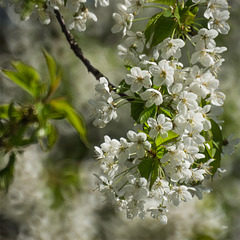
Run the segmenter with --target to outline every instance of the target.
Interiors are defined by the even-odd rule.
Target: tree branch
[[[72,35],[67,29],[65,24],[63,18],[60,13],[59,10],[55,9],[54,12],[64,34],[66,38],[69,43],[71,48],[75,54],[83,63],[89,72],[93,74],[96,79],[98,80],[102,77],[103,77],[107,78],[97,69],[96,69],[84,55],[81,49]]]
[[[98,69],[96,69],[84,55],[81,49],[71,33],[69,32],[71,31],[67,30],[65,23],[62,16],[59,11],[60,10],[54,9],[54,12],[59,23],[61,27],[61,29],[65,36],[72,50],[77,57],[82,61],[86,68],[87,68],[88,72],[92,73],[94,77],[98,80],[102,77],[105,77],[108,81],[110,89],[111,89],[113,90],[117,88],[112,84],[109,82],[108,78],[101,73]],[[118,93],[119,96],[123,97],[128,101],[133,101],[133,99],[131,98],[129,98],[129,96],[123,93]]]

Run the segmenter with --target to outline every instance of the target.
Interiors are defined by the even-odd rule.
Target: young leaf
[[[191,9],[184,7],[186,8],[183,8],[180,12],[180,22],[184,25],[192,25],[190,24],[194,23],[194,19],[196,15],[197,14],[193,14],[190,10]]]
[[[37,71],[33,68],[20,62],[15,61],[17,62],[12,62],[12,66],[14,67],[16,71],[10,70],[2,70],[5,76],[7,77],[27,92],[34,97],[38,97],[42,93],[43,87],[41,83],[40,82],[40,77]]]
[[[89,144],[87,138],[87,132],[85,124],[83,117],[74,110],[65,100],[61,99],[52,99],[49,104],[61,113],[65,113],[68,121],[78,132],[80,135],[81,140],[85,143],[86,146],[90,145]]]
[[[153,35],[155,28],[155,23],[158,18],[163,14],[163,12],[159,12],[161,13],[158,13],[153,16],[152,17],[149,21],[144,32],[146,40],[146,42],[149,42],[151,38]]]
[[[164,107],[161,107],[160,109],[160,113],[162,113],[171,118],[171,120],[174,116],[173,112],[169,109]]]
[[[6,191],[7,192],[10,185],[13,180],[14,168],[15,161],[16,159],[16,155],[13,153],[12,152],[9,158],[9,161],[6,167],[1,170],[0,171],[0,190],[1,190],[5,189]]]
[[[56,76],[57,68],[56,63],[52,56],[45,50],[43,50],[44,58],[45,56],[45,61],[46,61],[49,73],[51,82],[54,82]]]
[[[0,108],[0,119],[8,119],[9,117],[8,113],[9,111],[9,105],[1,105]]]
[[[47,98],[53,94],[56,91],[60,84],[60,82],[62,75],[60,71],[59,72],[55,61],[53,57],[45,50],[43,50],[43,55],[44,53],[45,60],[47,64],[48,70],[50,77],[50,84]]]
[[[140,113],[139,120],[141,124],[147,122],[147,121],[150,117],[154,118],[156,116],[157,112],[157,107],[154,103],[154,105],[150,106],[152,107],[146,108]]]
[[[159,134],[156,140],[156,146],[159,146],[163,144],[163,143],[167,144],[166,143],[171,141],[178,137],[178,135],[172,131],[168,131],[168,137],[164,138],[162,138]]]
[[[175,21],[173,17],[164,17],[162,14],[161,16],[157,18],[154,22],[154,24],[152,27],[153,32],[152,35],[152,40],[150,44],[152,46],[150,47],[155,46],[162,42],[164,39],[171,36],[173,31],[177,26],[177,22]]]
[[[60,112],[54,108],[49,104],[44,104],[44,105],[41,111],[42,117],[42,118],[46,120],[47,119],[56,119],[58,120],[66,118],[66,114],[64,112]]]
[[[42,128],[38,129],[37,138],[38,136],[38,142],[39,142],[41,146],[44,151],[48,151],[52,148],[56,141],[58,135],[56,130],[54,126],[48,123],[47,123],[45,127],[40,127]],[[41,134],[41,131],[43,131],[43,134]]]

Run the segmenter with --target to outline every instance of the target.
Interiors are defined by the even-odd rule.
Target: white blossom
[[[230,26],[225,21],[229,19],[229,11],[226,10],[222,11],[217,10],[212,13],[213,17],[208,23],[208,28],[210,29],[214,29],[218,31],[219,33],[223,34],[227,34],[230,29]]]
[[[131,69],[131,74],[127,74],[125,80],[127,84],[131,85],[131,88],[130,88],[132,92],[137,92],[141,90],[143,88],[141,87],[150,88],[152,84],[150,77],[151,77],[150,73],[146,70],[142,70],[138,67],[134,67],[132,68]]]
[[[129,175],[128,178],[128,183],[123,189],[125,198],[130,198],[135,200],[139,200],[148,196],[149,194],[149,192],[147,188],[147,180],[144,178],[137,178],[132,175]]]
[[[187,202],[191,200],[192,198],[192,196],[188,190],[192,188],[188,188],[187,186],[181,185],[181,186],[177,187],[179,186],[174,186],[172,190],[171,190],[169,194],[170,194],[170,198],[175,206],[178,206],[182,201]]]
[[[149,70],[150,72],[154,77],[153,81],[154,85],[159,86],[165,83],[168,87],[172,85],[174,81],[174,77],[173,79],[174,73],[174,68],[170,66],[168,61],[164,60],[162,60],[156,65],[150,66]]]
[[[223,152],[224,154],[229,156],[233,154],[236,146],[240,143],[240,138],[234,138],[234,135],[236,134],[232,134],[224,141],[227,143],[223,144]]]
[[[163,102],[162,94],[157,90],[153,89],[148,89],[144,92],[139,94],[141,95],[140,96],[143,100],[147,101],[145,105],[147,106],[145,107],[149,107],[153,105],[154,103],[157,107],[158,106]]]
[[[213,13],[213,12],[218,11],[228,10],[228,4],[227,0],[209,0],[206,11],[204,13],[204,17],[208,19],[210,18],[214,18]]]
[[[178,59],[181,57],[181,50],[180,50],[185,44],[183,40],[182,39],[178,39],[166,38],[164,41],[159,44],[158,43],[157,49],[162,51],[161,54],[161,56],[162,58],[167,60],[168,59],[171,57]]]
[[[125,4],[127,8],[129,13],[136,14],[137,14],[139,10],[146,2],[146,0],[125,0]]]
[[[151,129],[149,133],[149,136],[152,138],[158,137],[159,133],[162,138],[166,138],[168,135],[168,131],[170,131],[171,130],[173,126],[171,120],[163,114],[159,114],[161,115],[158,115],[157,120],[153,119],[154,118],[149,118],[147,122]]]
[[[127,29],[129,29],[131,28],[133,19],[134,19],[133,14],[127,12],[127,10],[128,10],[126,6],[122,4],[118,4],[119,13],[113,13],[113,17],[116,22],[116,23],[111,29],[112,32],[115,33],[122,31],[123,31],[123,36],[127,35],[126,34]]]
[[[143,33],[139,31],[135,33],[135,32],[129,30],[125,33],[127,33],[127,37],[125,41],[126,46],[133,48],[139,53],[142,53],[143,49],[144,51],[145,38]]]
[[[167,216],[165,214],[166,211],[169,211],[165,208],[161,207],[151,207],[146,211],[150,212],[151,217],[154,219],[155,219],[159,220],[162,224],[166,225],[168,220]]]
[[[218,36],[218,32],[216,30],[212,29],[209,30],[205,28],[203,28],[198,31],[198,34],[192,37],[192,42],[196,44],[195,48],[197,52],[198,51],[205,48],[206,49],[211,49],[215,47],[216,47],[216,42],[213,40]]]
[[[133,153],[136,153],[139,158],[140,158],[144,157],[145,153],[146,150],[150,150],[151,146],[151,145],[147,140],[147,135],[145,133],[139,132],[141,133],[136,133],[132,131],[129,131],[127,134],[128,139],[133,143],[130,147],[130,151]]]

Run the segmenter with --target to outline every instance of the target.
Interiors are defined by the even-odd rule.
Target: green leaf
[[[40,127],[37,132],[38,142],[39,142],[41,146],[43,151],[48,151],[53,147],[56,142],[58,135],[56,130],[54,126],[48,123],[47,123],[45,127]],[[42,131],[43,133],[40,132]]]
[[[211,123],[212,139],[215,144],[216,144],[220,151],[221,149],[222,151],[223,140],[222,131],[217,123],[211,119],[211,121],[210,119]]]
[[[168,9],[162,12],[164,13],[162,15],[165,17],[173,17],[173,14],[171,9]]]
[[[42,111],[42,115],[44,119],[56,119],[58,120],[66,118],[66,114],[64,112],[60,112],[54,108],[49,104],[45,104],[43,107]]]
[[[21,117],[21,115],[14,106],[14,102],[12,102],[9,104],[8,113],[8,118],[13,121],[19,120]]]
[[[139,119],[141,124],[145,123],[150,117],[154,118],[156,116],[157,112],[157,107],[154,103],[154,105],[150,106],[152,107],[146,108],[140,113]]]
[[[138,166],[138,169],[140,173],[141,177],[143,177],[147,179],[148,181],[151,171],[152,171],[153,159],[154,158],[144,158],[140,163]]]
[[[161,107],[160,109],[160,113],[162,113],[172,119],[174,116],[173,112],[169,109],[164,107]]]
[[[155,46],[162,42],[165,38],[170,37],[171,37],[172,34],[174,29],[177,27],[177,23],[174,19],[173,17],[165,17],[161,14],[160,16],[151,23],[148,29],[149,29],[150,33],[147,34],[151,36],[150,37],[146,36],[146,32],[145,34],[147,42],[148,42],[149,39],[149,42],[151,46]]]
[[[137,122],[139,122],[139,117],[143,109],[145,104],[143,103],[145,102],[138,102],[134,101],[132,102],[131,103],[131,117]]]
[[[130,85],[129,85],[124,81],[126,80],[122,80],[119,84],[117,89],[116,92],[117,93],[123,93],[129,90],[130,89]]]
[[[51,81],[52,82],[54,82],[56,76],[57,68],[56,63],[52,56],[45,50],[43,50],[43,55],[44,53],[45,60],[47,64],[48,69]]]
[[[10,70],[2,70],[5,75],[6,76],[16,84],[26,91],[27,92],[34,97],[38,97],[42,93],[43,87],[43,86],[40,82],[40,77],[37,71],[33,68],[20,62],[15,61],[17,62],[12,62],[12,66],[14,67],[16,71]]]
[[[151,18],[148,23],[144,32],[146,40],[146,42],[149,42],[151,37],[152,37],[155,29],[155,23],[158,18],[163,14],[163,12],[159,12],[161,13],[158,13],[151,17]]]
[[[9,109],[9,105],[1,105],[0,108],[0,119],[8,119],[9,117],[9,113],[8,115]]]
[[[159,175],[159,164],[158,159],[155,159],[153,163],[151,175],[150,186],[149,189],[150,187],[150,191],[154,183]]]
[[[184,25],[192,25],[190,24],[194,23],[194,19],[195,19],[196,14],[197,13],[193,14],[188,7],[183,8],[180,12],[180,22]]]
[[[157,148],[157,156],[160,160],[163,156],[167,151],[165,147],[159,146]]]
[[[164,138],[162,138],[159,134],[156,140],[156,146],[159,146],[163,144],[163,143],[167,144],[166,143],[170,142],[178,137],[180,135],[178,135],[172,131],[168,131],[168,137]]]
[[[47,51],[43,50],[43,55],[44,53],[45,60],[47,64],[48,70],[50,77],[50,84],[49,88],[48,97],[54,93],[56,91],[60,84],[60,82],[62,75],[60,71],[59,72],[56,63],[54,59]]]
[[[69,123],[77,130],[80,135],[81,140],[85,143],[86,146],[90,146],[89,145],[87,138],[87,132],[85,124],[83,117],[74,110],[65,100],[61,99],[52,99],[49,104],[61,113],[67,114],[66,115],[66,117]]]
[[[1,171],[0,169],[0,190],[4,190],[5,189],[7,193],[9,187],[13,180],[14,170],[14,166],[16,158],[16,155],[13,153],[12,152],[9,158],[9,161],[5,168],[4,167]]]

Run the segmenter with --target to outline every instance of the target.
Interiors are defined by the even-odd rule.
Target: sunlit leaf
[[[48,97],[54,93],[56,91],[60,84],[60,82],[62,75],[58,68],[54,59],[47,51],[43,50],[43,55],[44,53],[45,60],[47,64],[48,70],[50,77],[50,84],[48,93]]]
[[[169,109],[164,107],[161,107],[160,109],[160,113],[162,113],[168,117],[170,117],[172,119],[174,116],[173,112]]]
[[[51,100],[49,104],[56,109],[61,113],[61,112],[66,114],[66,117],[70,124],[77,130],[80,135],[81,140],[88,146],[89,144],[87,138],[87,132],[85,124],[83,117],[72,108],[65,100],[61,99],[53,99],[55,100]]]
[[[165,144],[177,138],[179,135],[178,135],[172,131],[168,131],[168,137],[164,138],[162,138],[159,134],[156,140],[156,146],[159,146],[163,144],[164,142]]]
[[[9,117],[8,113],[9,111],[9,105],[1,105],[0,108],[0,119],[8,119]]]
[[[34,97],[38,97],[42,94],[43,86],[40,82],[40,76],[36,70],[30,66],[24,64],[16,61],[17,62],[12,62],[12,66],[14,67],[16,71],[12,70],[2,70],[3,73],[11,80],[27,92]]]

